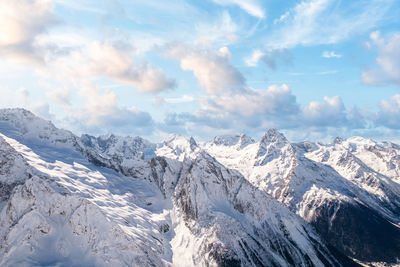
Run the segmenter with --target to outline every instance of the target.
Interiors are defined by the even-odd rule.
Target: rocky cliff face
[[[389,143],[354,145],[352,140],[340,140],[332,144],[318,144],[310,143],[292,144],[276,130],[271,130],[258,142],[244,135],[216,137],[212,142],[200,145],[193,139],[175,135],[168,138],[161,144],[153,144],[139,137],[120,137],[112,135],[96,137],[85,135],[78,137],[67,131],[58,129],[50,122],[38,118],[26,110],[0,110],[0,266],[39,266],[43,265],[80,266],[331,266],[358,266],[348,256],[367,262],[394,262],[399,254],[398,206],[397,146]],[[370,166],[373,161],[379,161],[379,166]]]

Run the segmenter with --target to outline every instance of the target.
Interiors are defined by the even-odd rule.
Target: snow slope
[[[7,200],[3,202],[0,219],[2,243],[0,261],[2,266],[62,265],[99,266],[128,266],[133,264],[162,265],[165,257],[168,261],[168,247],[163,242],[164,238],[160,231],[156,231],[161,225],[165,224],[164,203],[162,195],[146,181],[132,179],[111,171],[88,164],[84,158],[67,150],[56,152],[67,156],[60,158],[51,152],[53,147],[46,148],[40,147],[40,153],[35,152],[36,148],[32,149],[10,138],[3,136],[3,145],[16,156],[18,173],[10,169],[4,170],[8,179],[1,182],[11,186]],[[151,201],[154,205],[148,206]]]

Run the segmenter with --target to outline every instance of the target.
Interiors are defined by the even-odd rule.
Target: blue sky
[[[345,1],[323,0],[286,1],[270,0],[213,0],[195,1],[173,0],[169,1],[143,0],[134,1],[50,0],[0,0],[0,75],[1,107],[24,107],[76,133],[140,135],[158,142],[171,132],[206,140],[218,134],[243,133],[259,138],[269,127],[279,128],[292,140],[328,140],[336,136],[348,137],[354,135],[396,141],[400,141],[400,2],[395,0]]]

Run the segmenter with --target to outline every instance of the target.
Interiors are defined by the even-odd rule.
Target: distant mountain
[[[292,144],[278,131],[271,128],[259,142],[245,135],[219,136],[210,142],[201,144],[190,138],[173,135],[160,144],[154,144],[140,137],[98,136],[83,135],[79,137],[68,131],[63,130],[23,109],[2,109],[0,116],[0,266],[360,266],[359,263],[380,266],[395,264],[400,253],[400,184],[400,146],[387,142],[379,143],[362,138],[338,139],[329,144],[307,142]]]

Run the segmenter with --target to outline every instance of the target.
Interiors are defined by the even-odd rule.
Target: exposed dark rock
[[[340,252],[348,256],[362,261],[375,262],[383,261],[388,262],[396,262],[400,254],[400,229],[388,221],[375,211],[361,204],[355,203],[340,202],[333,203],[331,202],[326,205],[317,209],[314,220],[311,222],[315,227],[319,233],[329,244]]]

